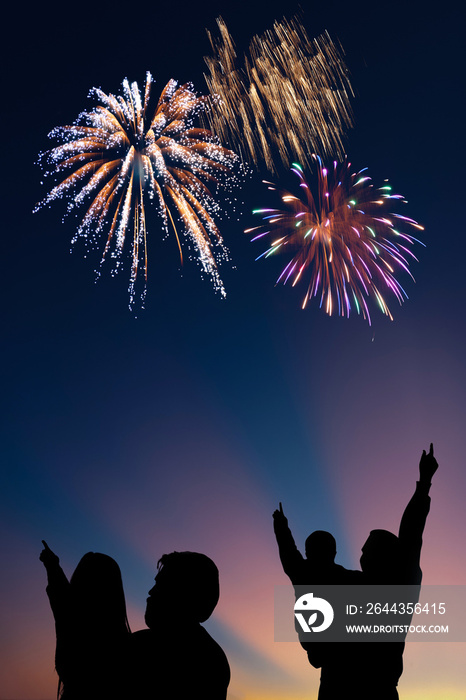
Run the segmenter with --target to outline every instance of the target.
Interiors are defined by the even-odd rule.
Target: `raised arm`
[[[420,556],[422,545],[422,537],[426,521],[430,508],[430,499],[429,492],[432,478],[438,468],[438,464],[434,456],[433,445],[431,443],[429,453],[424,450],[421,457],[419,467],[420,477],[416,484],[416,489],[403,514],[400,525],[399,538],[412,577],[419,577],[420,583]]]
[[[69,589],[69,583],[59,563],[59,557],[52,551],[44,540],[41,541],[44,547],[39,556],[39,558],[44,565],[47,573],[47,586],[46,590],[55,619],[62,614],[64,602],[68,595]]]
[[[302,555],[297,548],[286,517],[283,511],[282,504],[280,501],[279,509],[274,511],[273,516],[273,522],[274,530],[278,546],[280,558],[284,571],[290,579],[293,584],[302,584],[301,578],[304,559]]]

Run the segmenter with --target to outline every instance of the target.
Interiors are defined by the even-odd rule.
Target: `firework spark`
[[[277,157],[287,166],[292,159],[298,159],[309,168],[308,154],[314,152],[331,157],[343,157],[342,137],[345,131],[353,125],[349,97],[353,95],[342,53],[326,33],[311,41],[302,25],[296,20],[278,22],[262,36],[255,36],[250,43],[248,56],[244,56],[244,66],[239,68],[234,43],[223,20],[217,19],[221,39],[217,40],[208,32],[214,55],[205,59],[210,74],[205,76],[210,92],[215,98],[215,108],[208,113],[208,122],[212,131],[220,136],[222,142],[230,143],[242,156],[245,161],[258,166],[263,162],[269,171],[275,172]]]
[[[201,267],[212,279],[215,288],[225,295],[225,291],[219,275],[213,249],[215,244],[217,257],[227,257],[227,252],[213,217],[220,210],[209,188],[223,180],[232,181],[234,168],[238,160],[234,153],[221,146],[209,130],[194,127],[194,119],[207,109],[208,98],[196,95],[190,84],[180,86],[171,79],[163,90],[153,114],[148,110],[153,76],[147,72],[143,96],[135,82],[123,81],[123,96],[108,94],[97,88],[90,90],[100,103],[92,111],[81,113],[74,125],[57,127],[48,135],[62,143],[39,157],[46,174],[66,175],[36,207],[35,211],[61,197],[69,197],[68,212],[88,201],[88,207],[72,242],[82,237],[92,246],[98,245],[99,234],[105,232],[107,237],[102,257],[102,263],[108,254],[115,260],[114,273],[121,267],[125,241],[129,231],[131,239],[130,309],[133,303],[138,270],[144,269],[144,298],[148,267],[147,225],[146,204],[153,201],[157,204],[166,234],[170,224],[175,234],[182,261],[182,240],[174,219],[181,221],[183,237],[192,245]]]
[[[365,169],[355,173],[350,172],[351,164],[346,160],[341,164],[335,162],[330,172],[323,165],[319,156],[313,156],[318,165],[317,178],[317,198],[313,196],[300,165],[294,163],[291,170],[299,179],[299,185],[303,190],[302,199],[267,182],[269,189],[278,191],[287,209],[259,209],[252,212],[262,215],[264,224],[246,231],[256,240],[268,236],[272,238],[271,245],[258,259],[280,252],[290,253],[291,257],[276,282],[296,284],[307,277],[308,285],[302,304],[304,309],[311,298],[317,298],[327,314],[337,313],[348,317],[353,308],[371,324],[371,319],[366,299],[373,296],[384,314],[394,320],[384,297],[385,292],[393,293],[400,304],[408,296],[394,275],[402,269],[412,277],[409,267],[409,259],[417,260],[410,248],[415,242],[423,244],[412,236],[398,230],[398,226],[404,224],[423,231],[422,226],[408,217],[386,212],[388,206],[395,200],[404,200],[402,195],[391,193],[391,187],[387,182],[380,188],[375,189]]]

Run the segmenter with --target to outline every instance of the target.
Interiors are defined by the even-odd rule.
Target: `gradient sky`
[[[246,13],[214,2],[157,8],[153,3],[132,4],[130,16],[112,4],[83,1],[73,19],[57,2],[9,10],[12,41],[6,52],[2,206],[3,387],[1,512],[0,700],[52,700],[56,694],[53,623],[45,591],[45,573],[38,559],[43,538],[57,552],[68,575],[86,551],[104,551],[121,565],[132,629],[142,628],[145,602],[159,556],[174,549],[203,551],[217,562],[221,575],[222,597],[208,628],[225,649],[233,669],[229,700],[309,700],[317,696],[318,677],[297,645],[273,642],[273,588],[288,581],[281,570],[272,529],[272,512],[281,500],[300,547],[312,529],[328,529],[337,537],[339,563],[356,569],[361,546],[371,528],[397,529],[403,509],[414,490],[420,453],[433,440],[440,467],[432,491],[432,506],[425,533],[422,563],[425,584],[466,584],[466,496],[464,408],[466,383],[465,354],[464,117],[460,100],[465,67],[459,6],[446,5],[433,12],[417,0],[377,6],[370,2],[301,4],[303,21],[311,37],[326,29],[343,44],[354,88],[355,127],[345,141],[355,169],[367,166],[377,185],[386,177],[407,199],[406,213],[426,226],[413,270],[417,284],[405,280],[410,299],[400,308],[393,303],[394,323],[374,310],[372,328],[360,318],[329,318],[312,304],[300,311],[301,290],[273,286],[280,261],[253,261],[260,251],[241,232],[255,223],[250,211],[263,205],[264,191],[257,174],[243,187],[239,219],[224,220],[221,229],[235,265],[221,267],[228,298],[217,297],[194,263],[180,267],[174,240],[161,241],[156,217],[149,227],[152,243],[146,309],[135,318],[127,309],[127,275],[112,279],[107,269],[95,285],[93,271],[100,258],[68,252],[76,222],[70,217],[63,225],[61,204],[32,215],[32,207],[45,194],[36,154],[48,147],[47,133],[56,125],[72,122],[91,103],[86,96],[92,85],[116,93],[124,77],[141,82],[150,69],[160,89],[171,76],[203,90],[203,56],[210,52],[205,27],[215,30],[215,17],[222,14],[241,51],[253,35],[298,10],[298,5],[250,0]],[[408,644],[400,690],[402,700],[458,700],[466,697],[465,644]]]

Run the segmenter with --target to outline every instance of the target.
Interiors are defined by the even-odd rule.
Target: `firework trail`
[[[65,176],[36,207],[34,211],[62,197],[69,197],[68,212],[88,201],[88,207],[73,239],[73,243],[82,236],[91,247],[98,245],[99,234],[105,232],[107,237],[101,265],[108,254],[115,260],[114,274],[121,265],[127,233],[131,236],[130,309],[134,301],[136,279],[140,268],[144,270],[144,298],[148,267],[146,203],[155,202],[162,219],[164,231],[168,234],[170,224],[175,234],[182,261],[182,240],[174,219],[181,221],[183,235],[192,246],[203,271],[209,274],[217,291],[226,294],[218,272],[213,250],[215,243],[217,258],[227,257],[227,252],[213,217],[220,210],[208,188],[222,180],[232,182],[237,156],[221,146],[209,130],[193,127],[194,119],[207,109],[207,98],[195,94],[190,84],[180,86],[171,79],[163,90],[153,113],[148,110],[153,76],[147,72],[143,96],[136,82],[123,81],[123,96],[108,94],[97,88],[90,90],[100,103],[91,111],[81,113],[74,125],[57,127],[48,135],[62,143],[42,154],[39,161],[48,175]]]
[[[207,115],[209,127],[226,143],[230,143],[246,162],[259,166],[263,162],[269,171],[276,172],[277,159],[287,166],[294,158],[311,167],[307,154],[315,152],[325,156],[343,158],[342,136],[352,124],[352,114],[349,101],[352,91],[342,53],[333,43],[327,33],[311,41],[302,25],[296,20],[275,22],[273,29],[253,38],[249,46],[249,55],[244,57],[243,66],[239,68],[234,43],[223,20],[217,18],[221,38],[216,41],[208,31],[214,55],[205,59],[210,74],[204,76],[216,106]]]
[[[383,295],[387,292],[394,295],[400,304],[408,296],[394,275],[403,269],[414,279],[409,269],[409,258],[417,260],[409,248],[416,242],[423,244],[415,238],[398,230],[398,225],[408,225],[423,231],[422,226],[412,219],[385,211],[394,200],[404,200],[403,195],[391,194],[391,186],[387,183],[375,189],[365,169],[355,173],[350,172],[351,164],[345,160],[341,165],[335,162],[330,173],[323,165],[319,156],[313,156],[317,164],[317,198],[313,196],[300,165],[294,163],[291,170],[299,179],[299,185],[303,190],[302,199],[267,182],[269,189],[278,191],[286,209],[259,209],[252,212],[262,215],[264,224],[246,231],[255,240],[268,236],[272,238],[271,245],[258,259],[280,252],[289,254],[290,259],[276,282],[297,284],[301,279],[307,279],[307,288],[302,305],[304,309],[311,298],[316,298],[326,313],[348,317],[353,308],[371,324],[371,319],[366,299],[371,296],[375,298],[382,312],[394,320]]]

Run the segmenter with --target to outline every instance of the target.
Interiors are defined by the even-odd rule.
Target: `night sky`
[[[201,551],[212,557],[221,571],[221,600],[207,627],[226,651],[232,670],[230,700],[275,700],[316,698],[319,678],[298,645],[273,642],[273,586],[286,583],[276,551],[271,514],[281,500],[299,547],[312,529],[327,529],[337,537],[337,562],[357,569],[362,544],[373,527],[394,530],[414,489],[420,453],[433,441],[440,468],[434,479],[421,563],[426,584],[466,584],[466,496],[464,408],[466,373],[464,185],[464,43],[460,3],[438,5],[433,12],[422,2],[294,4],[252,0],[242,6],[214,3],[106,3],[85,1],[71,9],[57,3],[10,6],[4,67],[2,227],[2,433],[1,527],[0,700],[52,700],[56,695],[53,621],[45,591],[46,575],[38,558],[43,538],[58,555],[69,576],[85,551],[104,551],[121,565],[132,630],[143,628],[145,601],[161,554],[175,550]],[[265,191],[257,172],[241,187],[237,212],[219,224],[233,261],[220,267],[228,296],[222,300],[191,260],[181,267],[175,239],[163,239],[155,210],[150,221],[149,279],[146,308],[135,316],[128,309],[128,267],[114,279],[105,266],[98,284],[93,283],[100,251],[85,256],[80,242],[70,255],[70,242],[79,220],[70,215],[62,224],[63,201],[32,215],[33,207],[47,192],[36,157],[51,144],[46,136],[54,126],[73,122],[81,111],[95,104],[86,96],[93,85],[117,94],[124,78],[142,83],[148,69],[154,74],[156,92],[172,77],[205,92],[203,57],[211,52],[205,28],[216,31],[215,19],[221,13],[241,52],[276,19],[299,14],[311,37],[326,29],[342,43],[356,96],[352,102],[356,123],[344,142],[354,168],[367,167],[377,185],[386,179],[409,200],[402,212],[426,226],[412,269],[416,282],[402,278],[410,299],[401,307],[392,299],[393,323],[372,306],[372,327],[361,317],[329,317],[313,303],[301,311],[301,289],[274,285],[281,260],[254,260],[263,250],[242,232],[258,223],[251,210],[264,205]],[[465,643],[408,644],[399,690],[402,700],[458,700],[466,697]],[[283,167],[275,181],[289,184],[289,175]]]

